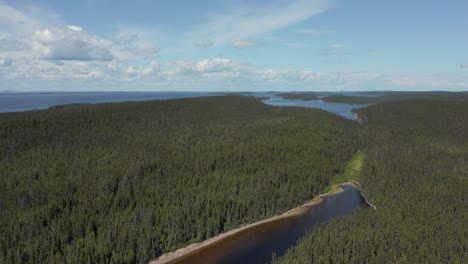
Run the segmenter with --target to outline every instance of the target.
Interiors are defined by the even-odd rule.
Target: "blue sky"
[[[0,1],[0,90],[27,91],[118,91],[265,91],[276,90],[289,91],[414,90],[468,90],[468,0],[438,1],[432,0],[392,1],[360,0],[258,0],[254,1],[238,0],[198,1],[166,0],[78,0],[74,1],[52,0],[34,1],[26,0]]]

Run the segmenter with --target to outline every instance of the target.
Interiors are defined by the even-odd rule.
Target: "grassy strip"
[[[360,182],[360,176],[365,155],[362,151],[358,151],[355,155],[352,160],[349,161],[344,172],[335,176],[334,180],[328,186],[324,188],[320,194],[331,193],[336,192],[340,190],[338,186],[339,185],[350,181],[355,182]],[[314,198],[314,201],[321,198],[318,196]]]

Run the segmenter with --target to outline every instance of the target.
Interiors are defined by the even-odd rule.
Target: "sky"
[[[468,91],[468,1],[464,0],[394,0],[390,1],[376,0],[205,0],[201,1],[173,0],[80,0],[69,1],[56,0],[0,0],[0,90],[21,91],[300,91],[437,90]]]

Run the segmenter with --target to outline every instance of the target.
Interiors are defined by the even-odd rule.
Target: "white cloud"
[[[291,78],[291,74],[289,71],[285,70],[281,71],[282,70],[277,70],[267,69],[260,74],[261,78],[271,81],[280,79]]]
[[[42,30],[37,30],[34,35],[32,42],[32,49],[37,52],[41,58],[49,60],[57,60],[100,61],[112,60],[115,57],[111,54],[110,49],[114,44],[112,41],[95,36],[87,33],[80,28],[75,26],[73,28],[67,27],[58,27],[49,28]]]
[[[30,49],[30,40],[28,39],[38,25],[43,23],[38,19],[36,19],[24,13],[5,3],[0,2],[0,51],[4,52],[8,52],[12,58],[16,57],[14,53]]]
[[[5,3],[0,3],[0,28],[8,30],[21,30],[21,29],[34,27],[39,21],[10,6]]]
[[[125,47],[119,50],[121,51],[131,53],[132,55],[139,56],[153,56],[159,53],[160,49],[155,47],[151,45],[141,44],[139,44],[135,46]]]
[[[68,25],[67,28],[69,28],[71,30],[78,32],[82,31],[84,30],[80,27],[71,25]]]
[[[236,9],[231,9],[213,16],[209,18],[207,23],[204,24],[192,34],[192,39],[210,39],[217,45],[227,43],[241,39],[247,39],[278,30],[306,20],[327,10],[333,5],[333,0],[293,0],[285,1],[275,0],[262,5],[252,6],[242,6]]]
[[[258,44],[254,41],[250,40],[236,40],[229,42],[229,44],[231,47],[240,49],[252,47],[256,46]]]
[[[118,32],[116,38],[116,42],[120,44],[121,45],[129,45],[140,40],[140,38],[138,34],[137,33],[129,32]]]
[[[296,29],[292,31],[299,34],[312,35],[324,35],[334,33],[331,31],[326,30],[308,29]]]
[[[147,59],[154,60],[161,50],[156,46],[155,41],[151,38],[150,33],[143,29],[139,28],[128,28],[122,30],[118,32],[113,40],[115,46],[111,50],[115,57],[122,60],[137,60],[142,59],[149,60]]]
[[[455,78],[453,76],[433,75],[403,75],[399,75],[389,76],[387,81],[387,85],[395,87],[402,87],[429,88],[427,87],[433,88],[437,87],[440,89],[457,88],[461,88],[465,89],[468,88],[468,81],[466,80]]]
[[[124,80],[132,80],[141,78],[147,76],[158,76],[160,73],[162,69],[162,65],[160,63],[156,62],[152,61],[154,62],[150,62],[148,66],[128,66],[126,69],[122,70],[117,70],[117,74],[111,76],[113,78],[119,77],[115,75],[120,75],[120,73],[124,73]],[[123,67],[123,65],[116,65],[118,69],[118,67]],[[116,73],[115,69],[112,69],[113,72]],[[115,67],[115,64],[114,66],[111,67]]]
[[[102,75],[102,73],[98,71],[82,71],[84,72],[80,72],[74,75],[73,77],[79,79],[101,79]]]
[[[7,37],[11,39],[17,40],[30,35],[39,28],[54,24],[52,25],[62,24],[62,17],[33,3],[33,1],[21,1],[23,5],[23,10],[20,10],[0,0],[0,39]]]
[[[227,73],[236,75],[240,74],[254,71],[254,67],[242,62],[233,61],[228,59],[220,58],[213,58],[211,59],[206,59],[198,61],[183,61],[175,62],[174,64],[177,73],[184,75],[205,74],[209,74],[222,73],[227,74]]]
[[[224,58],[213,58],[195,61],[150,62],[142,65],[116,59],[112,61],[55,61],[20,59],[11,61],[6,56],[0,55],[0,63],[8,65],[0,68],[1,88],[5,88],[10,84],[35,84],[28,89],[44,85],[62,87],[65,80],[69,89],[83,89],[87,88],[104,89],[132,89],[141,90],[145,89],[166,90],[174,89],[187,90],[291,90],[293,86],[297,90],[337,90],[414,89],[466,89],[468,85],[466,78],[447,75],[387,75],[365,72],[323,72],[307,70],[301,71],[295,71],[276,69],[267,69],[240,61],[236,61]]]
[[[175,45],[180,35],[163,34],[155,29],[126,28],[119,32],[110,40],[90,33],[78,25],[68,25],[57,19],[51,13],[34,11],[28,7],[28,12],[23,12],[0,1],[0,88],[23,87],[28,90],[56,87],[74,89],[106,89],[203,90],[215,89],[222,90],[290,90],[292,86],[296,89],[334,90],[394,88],[398,89],[428,87],[447,89],[466,89],[468,85],[466,75],[429,76],[425,75],[387,75],[363,72],[323,72],[307,70],[268,69],[241,61],[224,58],[210,58],[198,60],[176,60],[161,62],[156,58],[160,53],[158,48],[162,40],[166,46]],[[252,40],[266,40],[266,34],[302,22],[330,8],[332,4],[327,0],[275,0],[255,6],[244,6],[237,9],[230,9],[210,17],[207,22],[194,29],[187,39],[179,40],[185,48],[206,48],[226,44],[238,48],[252,47],[258,44]],[[353,50],[341,44],[335,44],[321,51],[322,55],[329,56],[371,52],[371,50]],[[297,29],[292,31],[298,34],[318,35],[334,33],[326,30],[308,29]],[[293,47],[305,47],[305,43],[296,43],[292,41],[280,43]],[[468,68],[468,64],[460,64],[460,68]],[[184,54],[188,50],[176,51]]]
[[[307,81],[314,80],[319,80],[329,78],[327,79],[336,78],[336,74],[331,73],[327,73],[308,71],[303,71],[299,73],[299,78],[303,80],[309,80]]]

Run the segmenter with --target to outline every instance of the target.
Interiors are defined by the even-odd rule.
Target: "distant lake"
[[[18,112],[34,110],[46,109],[53,106],[71,104],[84,104],[109,103],[131,101],[138,101],[161,100],[213,96],[226,94],[228,93],[214,92],[211,93],[207,92],[78,92],[70,93],[64,92],[62,93],[19,93],[15,94],[11,93],[0,94],[0,113],[5,112]],[[273,93],[245,93],[252,96],[270,98],[262,101],[266,104],[276,106],[291,106],[311,108],[317,108],[328,111],[349,119],[356,120],[356,116],[351,111],[352,109],[365,107],[368,105],[358,105],[331,103],[326,103],[319,100],[285,100]],[[319,97],[334,94],[332,93],[318,93]],[[346,95],[353,95],[353,93],[346,93]],[[360,93],[359,96],[364,96]]]
[[[357,116],[353,113],[352,114],[352,109],[355,109],[367,107],[369,105],[355,104],[329,103],[325,102],[321,100],[294,100],[284,99],[281,97],[276,95],[276,93],[254,93],[253,95],[257,97],[264,97],[270,99],[263,100],[264,103],[269,105],[276,106],[290,106],[310,108],[316,108],[324,110],[341,116],[345,118],[353,120],[357,120]],[[318,98],[330,95],[334,93],[318,93]],[[358,96],[354,93],[349,92],[345,93],[339,93],[348,96]],[[364,95],[359,92],[359,96],[373,96],[371,95]]]
[[[142,101],[157,100],[174,99],[211,96],[216,95],[215,93],[189,92],[80,92],[68,93],[64,92],[62,93],[30,93],[8,94],[0,94],[0,112],[17,112],[33,110],[46,109],[52,106],[70,104],[81,104],[88,103],[92,104],[99,103],[107,103],[131,101]]]

